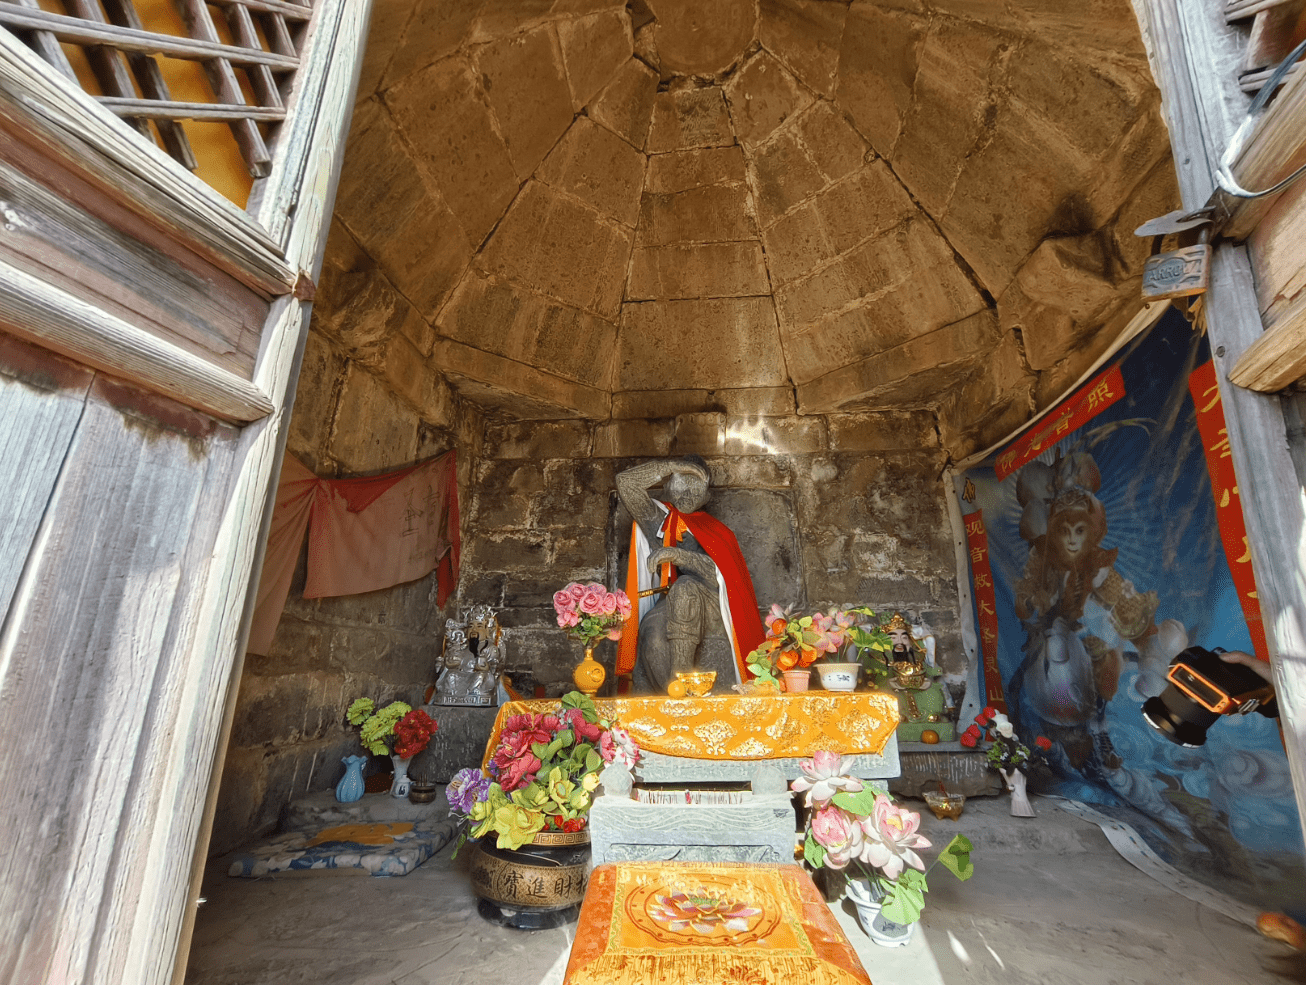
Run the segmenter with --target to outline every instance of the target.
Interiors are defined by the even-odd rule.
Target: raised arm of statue
[[[688,459],[670,459],[647,462],[630,468],[616,475],[616,487],[620,499],[651,543],[657,543],[659,529],[663,521],[663,512],[655,505],[648,489],[669,479],[663,492],[683,512],[692,512],[700,508],[706,500],[710,476],[704,463]]]

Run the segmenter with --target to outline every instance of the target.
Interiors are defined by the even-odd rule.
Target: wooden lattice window
[[[0,23],[19,36],[50,65],[96,97],[99,102],[192,171],[200,163],[182,121],[226,124],[251,178],[267,177],[271,164],[270,144],[286,112],[286,101],[312,16],[312,0],[177,0],[171,9],[161,0],[0,0]],[[201,66],[207,85],[192,86],[185,99],[174,98],[180,64]]]
[[[1265,84],[1280,61],[1289,55],[1306,37],[1306,0],[1228,0],[1225,15],[1229,23],[1251,20],[1251,30],[1239,76],[1240,87],[1246,92],[1255,93]],[[1298,60],[1287,74],[1283,82],[1302,71],[1306,61]]]

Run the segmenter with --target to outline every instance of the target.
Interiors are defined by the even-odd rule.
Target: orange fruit
[[[928,728],[921,733],[921,741],[926,744],[936,744],[940,742],[940,737],[938,732]]]
[[[684,698],[687,692],[684,682],[678,680],[674,680],[668,685],[667,692],[669,697],[674,698]]]

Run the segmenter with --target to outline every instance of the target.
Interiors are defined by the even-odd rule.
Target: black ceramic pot
[[[557,926],[575,919],[587,888],[591,857],[589,830],[577,832],[538,832],[533,842],[516,849],[498,849],[493,833],[477,841],[471,864],[472,891],[480,898],[479,913],[494,922],[521,929],[543,929]]]

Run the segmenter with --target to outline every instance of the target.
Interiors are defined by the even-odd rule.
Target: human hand
[[[1249,667],[1257,673],[1265,680],[1273,685],[1273,674],[1271,665],[1266,661],[1262,661],[1254,655],[1241,651],[1229,651],[1218,655],[1222,660],[1228,663],[1236,663]]]

